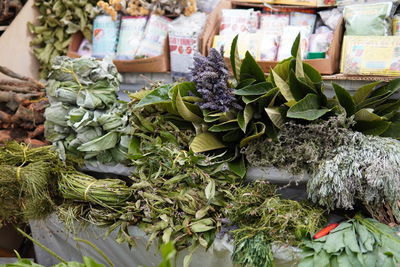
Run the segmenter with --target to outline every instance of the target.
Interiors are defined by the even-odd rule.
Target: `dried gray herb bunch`
[[[352,135],[353,144],[341,146],[333,151],[336,155],[331,159],[322,162],[318,169],[312,174],[312,178],[308,183],[308,194],[312,201],[332,209],[336,208],[353,209],[356,200],[360,200],[373,216],[380,220],[377,211],[385,211],[392,214],[399,223],[400,219],[400,211],[399,207],[400,199],[400,142],[394,139],[370,136],[366,136],[355,131]]]
[[[347,145],[351,143],[352,133],[348,128],[353,122],[342,116],[340,117],[333,117],[327,121],[322,121],[314,124],[302,125],[291,122],[285,124],[281,130],[277,141],[269,139],[258,139],[247,146],[242,151],[245,155],[247,160],[252,166],[261,167],[273,166],[279,168],[284,168],[295,174],[299,173],[303,171],[312,172],[320,163],[323,160],[334,156],[333,150],[338,147],[343,145]]]

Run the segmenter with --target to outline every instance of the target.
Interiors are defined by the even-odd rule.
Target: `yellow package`
[[[341,72],[346,74],[369,75],[377,75],[396,76],[400,75],[400,36],[344,36],[342,52],[341,68]]]

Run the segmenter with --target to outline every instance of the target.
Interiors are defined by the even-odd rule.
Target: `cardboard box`
[[[154,72],[168,72],[170,69],[170,58],[168,40],[168,38],[165,43],[163,55],[149,58],[132,60],[113,60],[119,72],[139,72],[143,73]],[[206,55],[209,48],[209,44],[208,42],[215,34],[218,31],[221,17],[221,9],[230,8],[231,6],[230,0],[221,0],[214,10],[209,15],[208,13],[206,24],[203,32],[199,38],[200,45],[199,49],[202,54]],[[81,57],[77,53],[84,36],[80,32],[73,35],[68,51],[67,56],[74,58]]]
[[[341,72],[346,74],[357,75],[373,75],[396,76],[400,76],[400,36],[345,36],[343,42],[343,47],[341,63]]]
[[[234,2],[251,3],[259,3],[263,4],[266,3],[270,4],[289,5],[303,6],[312,7],[322,7],[335,6],[336,4],[336,0],[264,0],[234,0]]]
[[[342,20],[336,28],[334,34],[333,40],[330,47],[326,53],[326,58],[322,59],[308,59],[303,61],[311,65],[316,69],[322,74],[333,74],[339,72],[340,63],[341,47],[344,31],[344,21]],[[256,61],[258,63],[265,73],[268,73],[279,61]],[[213,43],[214,36],[218,34],[219,31],[216,31],[214,35],[211,39],[207,42],[209,46],[209,50],[212,47]],[[228,58],[225,59],[230,69],[230,62]]]
[[[113,60],[119,72],[140,72],[144,73],[149,72],[165,72],[169,71],[170,67],[169,62],[169,57],[168,38],[164,45],[164,50],[163,55],[158,56],[149,58],[132,60]],[[78,32],[73,35],[68,51],[67,56],[74,58],[79,58],[80,56],[77,52],[82,41],[84,37],[82,33]]]

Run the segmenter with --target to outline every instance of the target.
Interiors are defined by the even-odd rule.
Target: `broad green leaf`
[[[251,54],[247,51],[246,53],[240,69],[240,80],[249,79],[253,78],[254,80],[255,78],[257,83],[265,82],[266,80],[264,73]]]
[[[248,105],[249,104],[271,96],[275,95],[279,92],[279,88],[275,87],[270,90],[265,94],[261,96],[242,96],[242,99],[244,103]]]
[[[300,51],[300,46],[301,34],[299,33],[296,38],[294,42],[293,43],[291,50],[291,55],[295,58],[297,57],[298,53],[299,49]]]
[[[211,207],[208,207],[201,209],[196,212],[195,217],[197,219],[201,219],[205,216],[206,216],[210,208]]]
[[[109,132],[103,136],[90,141],[79,146],[78,149],[79,151],[88,152],[93,152],[102,151],[113,148],[117,145],[118,139],[118,135],[120,135],[116,132]]]
[[[283,127],[284,123],[284,116],[281,107],[272,107],[270,108],[265,108],[265,110],[268,116],[272,122],[276,127],[280,129]]]
[[[237,81],[242,80],[240,77],[241,68],[242,62],[240,58],[238,50],[238,46],[237,44],[239,35],[236,35],[232,42],[230,53],[230,60],[233,73]]]
[[[347,90],[335,83],[332,83],[336,96],[337,99],[339,103],[346,111],[347,118],[353,115],[355,113],[356,109],[353,99]]]
[[[236,89],[240,89],[249,85],[254,84],[255,81],[256,83],[256,79],[252,78],[248,79],[247,79],[240,81],[236,87]]]
[[[370,97],[372,97],[384,95],[387,93],[391,93],[392,94],[396,92],[400,89],[400,78],[399,78],[391,80],[389,83],[388,83],[381,87],[373,91]]]
[[[253,140],[258,138],[262,136],[265,132],[266,127],[264,123],[260,122],[256,122],[251,125],[252,127],[251,134],[240,141],[239,147],[242,147],[246,145]]]
[[[270,90],[272,89],[272,84],[268,82],[260,82],[262,83],[253,84],[249,85],[238,90],[236,90],[235,89],[234,94],[244,96],[258,95],[262,95],[266,93]]]
[[[314,94],[308,94],[305,98],[301,100],[290,108],[287,113],[287,117],[292,118],[302,119],[312,121],[317,119],[321,117],[330,111],[331,111],[331,109],[323,108],[320,107],[320,101],[318,96]]]
[[[171,102],[171,98],[169,96],[169,92],[171,89],[173,87],[169,84],[158,87],[158,88],[155,89],[150,93],[143,97],[135,106],[135,108],[138,108],[143,107],[149,105],[153,105],[163,103],[167,103]]]
[[[281,93],[287,101],[295,100],[295,99],[292,94],[289,85],[273,70],[272,69],[272,73],[274,81],[276,85],[279,89]]]
[[[345,246],[351,250],[351,251],[356,253],[360,253],[361,251],[358,245],[357,238],[353,227],[349,229],[344,236],[344,242]]]
[[[348,233],[346,232],[348,231],[340,231],[339,232],[331,233],[328,235],[326,241],[324,245],[324,250],[328,253],[335,253],[344,248],[345,247],[344,240],[344,236],[343,238],[344,232]]]
[[[311,93],[312,94],[317,94],[317,91],[316,91],[311,87],[298,79],[293,71],[294,70],[290,70],[289,77],[289,84],[288,84],[292,95],[296,101],[298,101],[304,98],[307,94]]]
[[[228,166],[231,171],[240,177],[243,178],[245,177],[247,169],[246,168],[245,160],[243,155],[233,161],[229,162],[228,161]]]
[[[193,152],[198,153],[219,149],[225,147],[225,145],[220,142],[213,134],[206,132],[207,133],[203,133],[196,135],[190,145],[190,148]]]
[[[174,230],[170,227],[168,228],[163,231],[163,234],[162,239],[163,243],[168,243],[170,240],[171,235],[173,231]]]
[[[241,130],[245,133],[246,133],[246,129],[248,124],[252,118],[254,111],[253,113],[253,109],[251,105],[246,105],[244,109],[240,111],[239,112],[237,118],[238,123]]]
[[[284,80],[287,80],[288,78],[289,73],[290,69],[291,59],[289,58],[290,59],[286,59],[278,63],[275,67],[271,69],[270,74],[272,73],[272,71],[276,73],[278,75]],[[271,74],[270,76],[269,74],[268,81],[276,84],[274,80],[274,78]]]
[[[369,121],[379,121],[384,120],[378,115],[374,114],[372,109],[365,109],[365,108],[356,112],[354,117],[356,121],[364,121],[368,122]]]
[[[375,113],[381,116],[384,116],[390,113],[398,111],[400,108],[400,99],[398,100],[390,99],[386,101],[386,103],[379,106],[375,108]]]
[[[322,77],[319,71],[318,71],[310,65],[306,63],[303,63],[303,65],[304,71],[306,75],[314,84],[318,84],[322,82]]]
[[[198,107],[194,105],[183,101],[180,94],[180,91],[178,90],[176,98],[176,107],[181,117],[188,121],[196,123],[202,123],[203,121],[203,119],[193,112],[192,111],[189,107],[195,108]]]
[[[128,147],[128,154],[129,158],[134,159],[136,159],[142,157],[142,153],[140,149],[140,139],[137,137],[132,135],[130,143]]]
[[[154,91],[154,89],[152,90],[141,90],[131,93],[128,94],[131,99],[141,100],[142,99],[149,94]]]
[[[214,198],[215,194],[215,182],[212,178],[207,185],[205,189],[205,195],[207,200],[210,200]]]
[[[299,47],[300,41],[300,33],[299,33],[296,38],[293,44],[291,53],[294,58],[296,58],[295,74],[297,78],[303,78],[305,77],[304,72],[302,58],[300,46]]]
[[[243,133],[242,130],[238,129],[236,130],[234,130],[230,131],[223,135],[222,140],[225,142],[234,142],[238,141],[243,137]]]
[[[396,123],[391,123],[389,127],[380,135],[383,137],[390,137],[396,139],[400,139],[400,123],[398,122],[394,122]]]
[[[199,223],[195,222],[197,223],[193,223],[190,227],[192,231],[196,233],[205,232],[215,228],[215,226],[211,226],[203,224],[204,223],[198,222]]]
[[[381,81],[377,81],[363,86],[358,89],[357,90],[353,96],[354,103],[357,105],[361,104],[362,102],[366,100],[376,86],[383,82]]]
[[[374,135],[380,135],[385,132],[389,128],[391,123],[386,121],[357,121],[356,125],[353,128],[356,130],[365,134]]]
[[[232,120],[215,125],[214,125],[208,129],[211,132],[222,132],[227,131],[234,130],[239,128],[238,121],[237,119],[233,120]]]

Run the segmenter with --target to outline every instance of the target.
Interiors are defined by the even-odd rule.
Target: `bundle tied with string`
[[[8,223],[12,223],[17,224],[32,219],[40,219],[45,217],[54,210],[54,199],[57,199],[57,192],[53,190],[57,182],[55,174],[60,168],[61,164],[52,148],[48,146],[36,148],[31,148],[26,145],[13,142],[6,145],[0,148],[0,188],[0,225]]]

